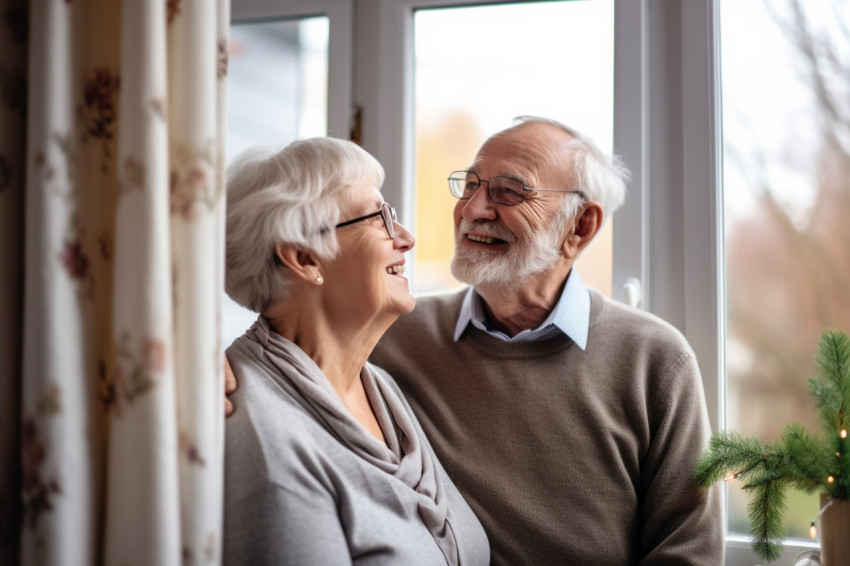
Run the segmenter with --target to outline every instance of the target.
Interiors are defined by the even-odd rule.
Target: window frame
[[[615,288],[621,287],[630,276],[642,282],[644,308],[663,318],[681,330],[698,356],[712,427],[716,431],[723,422],[723,316],[722,205],[720,147],[719,74],[716,39],[717,0],[636,0],[617,0],[615,7],[615,150],[623,157],[632,172],[627,203],[616,214],[614,249]]]

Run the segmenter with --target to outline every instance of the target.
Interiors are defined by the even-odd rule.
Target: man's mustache
[[[507,228],[493,221],[481,220],[470,222],[462,219],[459,226],[459,232],[464,233],[470,232],[499,239],[509,243],[514,243],[517,239],[515,235],[510,232]]]

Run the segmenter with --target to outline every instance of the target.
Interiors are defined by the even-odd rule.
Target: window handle
[[[622,293],[622,302],[634,308],[641,308],[643,303],[642,298],[642,286],[640,280],[633,277],[628,278],[623,286]]]

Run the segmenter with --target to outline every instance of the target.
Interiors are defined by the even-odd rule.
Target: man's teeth
[[[405,267],[402,263],[398,265],[390,266],[386,269],[389,274],[394,274],[398,275],[406,273],[405,272]]]
[[[470,240],[483,243],[490,244],[494,243],[494,238],[490,237],[473,235],[469,233],[467,236]]]

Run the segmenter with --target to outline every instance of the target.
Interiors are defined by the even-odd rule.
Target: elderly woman
[[[252,150],[239,157],[228,171],[226,290],[236,302],[261,314],[255,324],[228,348],[227,357],[240,386],[232,398],[238,409],[226,422],[225,564],[487,564],[490,549],[482,527],[439,463],[414,414],[391,377],[366,361],[377,341],[397,317],[412,310],[414,302],[405,277],[405,253],[414,246],[414,237],[396,221],[394,210],[381,199],[383,169],[373,157],[353,143],[331,138],[314,138],[293,143],[276,154]]]

